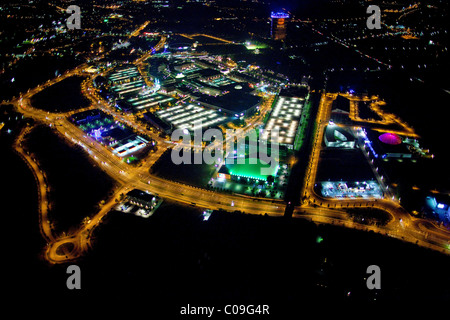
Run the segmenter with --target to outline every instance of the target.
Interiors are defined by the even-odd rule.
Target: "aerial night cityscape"
[[[449,5],[448,0],[272,0],[13,0],[0,5],[0,131],[2,180],[3,256],[6,307],[39,305],[43,309],[85,310],[123,308],[151,319],[299,319],[309,307],[323,314],[329,305],[375,308],[390,304],[396,309],[428,303],[444,309],[450,301],[450,182],[447,108],[450,100]]]

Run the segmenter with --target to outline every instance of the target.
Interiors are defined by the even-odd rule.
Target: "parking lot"
[[[368,181],[358,181],[354,182],[338,181],[329,181],[321,182],[322,189],[321,192],[324,197],[335,198],[382,198],[383,193],[378,183],[373,180]]]

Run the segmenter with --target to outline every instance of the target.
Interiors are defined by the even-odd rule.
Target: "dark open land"
[[[107,198],[114,185],[113,180],[105,173],[95,166],[82,149],[78,146],[70,145],[48,127],[41,126],[32,131],[26,143],[27,149],[33,153],[46,174],[50,189],[49,195],[52,206],[50,212],[50,219],[55,222],[55,229],[60,232],[67,231],[72,227],[77,228],[80,224],[83,218],[89,216],[97,212],[97,204],[103,199]]]
[[[355,149],[335,149],[329,148],[321,151],[317,176],[316,181],[341,181],[339,180],[348,181],[361,181],[375,179],[373,172],[364,156],[359,148]]]
[[[450,265],[449,257],[376,234],[351,230],[333,226],[319,226],[301,219],[289,219],[231,213],[214,213],[206,223],[202,221],[201,210],[165,202],[152,217],[145,219],[117,212],[110,213],[101,228],[96,230],[94,250],[79,264],[83,270],[88,270],[85,274],[82,296],[117,304],[131,303],[137,308],[145,307],[152,315],[160,312],[171,318],[177,318],[182,304],[217,306],[222,303],[268,303],[275,320],[284,315],[301,315],[304,310],[325,303],[370,302],[373,307],[390,300],[398,303],[416,301],[444,301],[449,298],[450,278],[438,271]],[[372,264],[380,265],[382,272],[382,289],[376,293],[366,289],[366,268]],[[74,293],[66,292],[69,298],[83,298]]]

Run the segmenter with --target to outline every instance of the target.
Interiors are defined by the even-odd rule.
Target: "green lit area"
[[[247,41],[246,40],[245,45],[248,50],[265,49],[269,47],[265,44],[257,41]]]
[[[297,130],[297,131],[294,143],[294,150],[299,151],[305,140],[305,136],[307,127],[311,117],[311,101],[308,100],[303,109],[302,114],[300,120],[300,124]]]
[[[270,165],[262,160],[253,158],[253,159],[246,158],[244,164],[225,164],[230,173],[230,175],[266,181],[269,175],[276,176],[280,165],[277,165],[271,169],[270,173],[266,175],[261,174],[263,168],[269,169]],[[250,163],[251,160],[257,162],[254,164]]]
[[[129,156],[131,157],[127,157],[123,159],[125,162],[129,164],[139,160],[140,159],[134,156]]]

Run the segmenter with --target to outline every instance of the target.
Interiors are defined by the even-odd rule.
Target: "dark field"
[[[77,76],[73,76],[65,79],[48,88],[47,88],[33,96],[31,103],[36,108],[52,112],[65,112],[82,108],[89,106],[89,101],[81,94],[81,82],[86,78]]]

